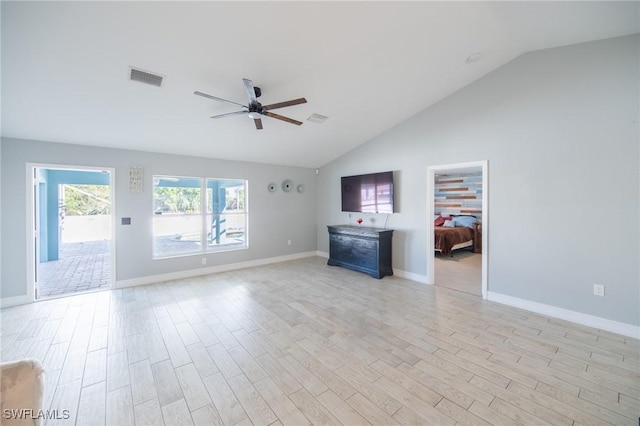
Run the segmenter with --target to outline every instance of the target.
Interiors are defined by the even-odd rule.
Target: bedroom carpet
[[[137,287],[96,292],[55,299],[0,310],[0,358],[4,361],[32,357],[42,360],[45,370],[44,409],[69,410],[69,419],[51,419],[46,424],[159,425],[165,424],[268,425],[383,425],[402,424],[458,425],[543,425],[637,425],[640,402],[639,341],[484,300],[462,292],[427,285],[392,276],[379,280],[344,268],[327,266],[325,258],[313,257],[282,263]]]
[[[436,254],[434,263],[435,267],[435,285],[479,296],[481,296],[481,271],[482,255],[466,250],[458,250],[453,252],[453,257]]]

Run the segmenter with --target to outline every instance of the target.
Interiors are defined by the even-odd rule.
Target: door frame
[[[34,175],[34,169],[49,169],[109,172],[109,194],[111,205],[111,236],[109,253],[111,266],[111,285],[109,289],[114,289],[116,281],[116,259],[115,255],[116,233],[116,212],[115,185],[116,169],[112,167],[85,166],[47,163],[36,163],[30,162],[26,164],[26,186],[27,192],[26,203],[27,215],[26,234],[27,248],[26,259],[27,297],[28,303],[37,301],[35,292],[36,288],[35,274],[36,270],[36,262],[39,262],[37,255],[36,243],[34,245],[35,233],[39,231],[36,227],[36,219],[34,214],[36,205],[34,188],[39,182]],[[62,297],[73,295],[71,294],[64,294]]]
[[[488,201],[489,197],[488,160],[482,160],[468,162],[437,165],[432,165],[427,167],[427,257],[426,261],[427,273],[427,284],[435,284],[435,262],[434,223],[433,219],[435,208],[435,174],[444,172],[455,173],[462,173],[471,169],[476,169],[480,168],[482,172],[482,269],[481,275],[482,287],[482,298],[487,300],[488,286],[488,257],[489,217],[489,205]]]

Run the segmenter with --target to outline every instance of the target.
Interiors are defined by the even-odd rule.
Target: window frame
[[[185,176],[154,174],[152,178],[153,183],[151,196],[152,200],[152,260],[160,260],[181,257],[198,256],[215,253],[249,249],[248,229],[249,224],[248,193],[249,180],[237,178],[216,178],[197,176]],[[156,221],[163,213],[158,213],[156,190],[161,180],[174,181],[179,180],[194,180],[199,181],[200,201],[199,211],[186,213],[171,213],[166,216],[200,217],[200,232],[197,250],[172,253],[161,253],[156,250]],[[216,246],[211,246],[210,233],[210,223],[209,218],[215,215],[213,207],[213,188],[209,188],[209,183],[216,181],[235,181],[240,182],[244,193],[242,197],[244,208],[237,212],[224,212],[227,203],[226,194],[224,199],[225,205],[217,214],[228,216],[243,216],[242,240],[234,243],[223,243]],[[185,187],[176,186],[180,188],[189,188]],[[222,185],[222,189],[227,188]]]

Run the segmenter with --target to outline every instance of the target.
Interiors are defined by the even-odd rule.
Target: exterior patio
[[[95,241],[71,242],[60,244],[60,260],[38,263],[37,299],[67,295],[74,293],[94,290],[107,289],[111,287],[111,265],[109,253],[110,240],[99,240]]]

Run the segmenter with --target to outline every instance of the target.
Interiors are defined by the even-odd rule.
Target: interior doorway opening
[[[428,237],[427,274],[429,283],[487,298],[488,284],[487,273],[488,209],[488,161],[481,161],[433,166],[428,166],[428,210]]]
[[[37,300],[111,288],[114,277],[113,252],[114,241],[113,210],[113,170],[78,167],[68,167],[41,165],[32,165],[29,171],[33,181],[33,198],[30,206],[32,221],[29,228],[33,230],[33,256],[29,261],[33,279],[33,297]]]

